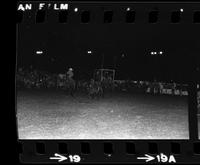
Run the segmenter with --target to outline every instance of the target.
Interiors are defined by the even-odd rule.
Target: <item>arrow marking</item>
[[[61,161],[67,160],[67,157],[64,156],[56,153],[53,155],[56,157],[51,157],[48,159],[54,160],[58,160],[58,162],[63,162]]]
[[[136,159],[141,159],[146,161],[147,162],[154,160],[155,158],[147,154],[145,154],[145,157],[139,157]]]

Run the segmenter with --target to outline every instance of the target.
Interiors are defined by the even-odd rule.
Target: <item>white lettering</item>
[[[169,163],[173,162],[176,163],[176,161],[173,155],[170,155],[169,159]]]
[[[160,158],[161,156],[161,162],[167,162],[168,161],[168,157],[164,154],[162,152]]]
[[[57,4],[54,4],[54,10],[59,10],[59,7],[58,9]]]
[[[45,3],[40,3],[39,6],[39,10],[40,10],[44,7]]]
[[[32,4],[26,4],[25,7],[26,10],[31,10],[32,8]]]
[[[158,162],[160,162],[160,155],[155,156],[157,157]]]
[[[32,4],[24,4],[26,5],[21,4],[18,6],[18,10],[23,10],[21,11],[30,10],[32,9]]]
[[[18,7],[18,11],[19,10],[25,11],[25,9],[21,3]]]
[[[61,4],[60,7],[61,10],[67,10],[68,8],[68,4]]]

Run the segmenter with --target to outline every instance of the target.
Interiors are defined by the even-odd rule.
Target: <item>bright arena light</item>
[[[43,54],[43,51],[36,51],[36,54]]]
[[[130,8],[129,7],[125,10],[130,11]]]
[[[153,53],[155,52],[151,52],[151,55],[155,54]]]
[[[162,50],[161,52],[160,50],[159,54],[163,54]]]
[[[78,10],[78,8],[74,8],[74,11],[77,12]]]
[[[184,11],[182,7],[180,10],[182,13]]]
[[[87,51],[88,54],[91,54],[93,52],[91,51]]]

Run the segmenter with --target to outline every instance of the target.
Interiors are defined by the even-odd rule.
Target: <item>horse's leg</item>
[[[73,96],[75,94],[76,90],[76,84],[77,83],[73,82]]]
[[[93,92],[92,94],[90,90],[88,94],[89,98],[89,99],[93,99]]]
[[[73,96],[74,98],[75,88],[76,86],[74,85],[76,85],[74,81],[72,81],[70,87],[70,92],[71,96]]]
[[[101,97],[104,98],[104,94],[106,93],[104,93],[105,91],[103,87],[101,89]]]
[[[73,86],[70,86],[70,94],[73,98],[74,94]]]

